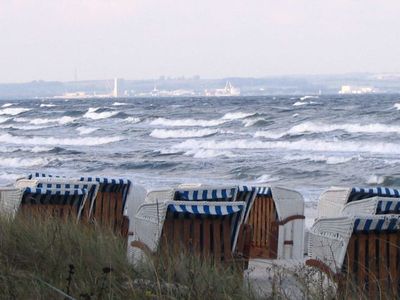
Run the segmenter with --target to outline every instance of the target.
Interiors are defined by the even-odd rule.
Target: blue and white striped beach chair
[[[133,260],[141,257],[138,249],[153,253],[171,248],[178,253],[185,250],[203,256],[211,257],[216,262],[230,263],[237,258],[236,253],[239,248],[246,249],[246,238],[237,240],[244,216],[246,202],[240,201],[235,201],[237,187],[223,188],[200,186],[195,188],[181,187],[169,190],[149,192],[144,199],[139,199],[140,204],[134,206],[138,208],[134,212],[134,222],[133,226],[134,234],[130,244],[134,247],[131,255],[136,255]],[[250,233],[246,230],[242,237],[250,237]],[[247,262],[248,257],[240,257]],[[251,242],[247,238],[247,243]]]
[[[357,215],[353,216],[345,216],[334,218],[319,218],[310,229],[309,237],[309,258],[306,263],[307,265],[317,267],[325,272],[338,281],[340,291],[349,298],[369,297],[370,299],[389,298],[395,299],[399,296],[400,276],[400,271],[398,258],[400,257],[400,215]]]
[[[45,215],[50,215],[56,217],[68,218],[71,217],[79,220],[84,205],[87,199],[87,189],[73,189],[51,188],[38,188],[28,187],[24,189],[20,210],[25,214],[35,214],[39,213]]]

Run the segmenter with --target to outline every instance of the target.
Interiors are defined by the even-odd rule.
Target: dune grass
[[[17,216],[14,220],[0,219],[0,299],[183,299],[250,299],[254,297],[243,282],[242,274],[232,269],[219,267],[184,254],[178,257],[159,258],[145,261],[135,266],[128,263],[126,255],[126,245],[124,240],[109,230],[92,226],[87,226],[50,218],[43,219]]]

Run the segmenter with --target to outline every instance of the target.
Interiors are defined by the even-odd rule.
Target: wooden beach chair
[[[302,259],[304,255],[304,200],[300,193],[288,189],[277,187],[270,188],[265,186],[259,187],[240,186],[237,195],[237,200],[246,202],[246,209],[244,223],[250,225],[253,231],[250,252],[250,258],[277,259]]]
[[[372,299],[393,299],[399,297],[400,277],[399,259],[400,255],[400,215],[361,215],[359,216],[348,216],[333,218],[322,218],[316,221],[310,230],[309,247],[309,259],[305,262],[309,266],[316,267],[325,272],[338,283],[338,292],[341,293],[341,297],[348,298],[362,297],[362,293]]]
[[[92,177],[69,178],[62,176],[57,176],[41,173],[34,173],[27,177],[41,182],[45,180],[52,182],[62,181],[66,184],[86,186],[89,191],[90,200],[84,208],[84,215],[89,217],[91,221],[93,221],[102,226],[106,226],[112,228],[115,232],[120,233],[124,236],[128,235],[129,219],[124,215],[126,203],[131,184],[130,180],[122,178]]]
[[[24,189],[19,212],[25,215],[39,215],[45,217],[47,216],[58,217],[65,219],[69,218],[79,220],[85,203],[87,198],[87,190],[83,189],[60,189],[34,188],[28,187]]]
[[[247,226],[242,226],[246,202],[240,201],[234,201],[238,188],[217,188],[201,186],[197,188],[175,189],[149,192],[144,199],[137,199],[140,203],[135,206],[133,227],[134,233],[130,241],[131,248],[130,255],[132,260],[140,259],[144,253],[150,254],[159,252],[172,251],[178,253],[186,251],[193,254],[208,258],[217,263],[229,264],[240,263],[246,268],[248,261],[248,254],[251,235],[251,229]]]
[[[335,217],[341,214],[341,212],[346,204],[356,201],[362,200],[367,198],[376,197],[396,198],[400,198],[400,190],[391,188],[381,187],[366,188],[354,187],[332,187],[321,194],[318,204],[318,217]]]

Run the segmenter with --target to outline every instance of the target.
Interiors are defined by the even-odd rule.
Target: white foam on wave
[[[83,115],[83,117],[95,120],[105,119],[114,116],[120,112],[114,111],[111,112],[109,111],[97,113],[96,111],[100,109],[101,108],[89,108],[87,112]]]
[[[367,178],[367,182],[366,183],[370,185],[379,185],[383,184],[385,180],[385,176],[375,175],[371,175],[371,176]]]
[[[379,123],[363,124],[352,123],[338,124],[329,124],[309,122],[306,122],[292,127],[288,132],[290,134],[296,134],[309,132],[311,133],[332,132],[330,131],[340,130],[345,131],[351,133],[400,133],[400,126],[394,125],[388,125]]]
[[[4,117],[0,117],[0,124],[8,121],[9,119],[10,121],[10,118]]]
[[[218,131],[217,130],[207,129],[184,129],[176,130],[158,129],[154,129],[150,134],[150,136],[161,139],[172,138],[183,138],[200,137],[209,136],[217,133]]]
[[[55,119],[40,118],[34,119],[29,120],[29,123],[35,125],[42,125],[46,124],[57,123],[61,125],[65,125],[73,122],[77,119],[69,116],[63,116],[63,117]]]
[[[7,134],[0,134],[0,142],[11,144],[26,145],[48,145],[55,146],[53,145],[86,146],[93,146],[107,144],[120,141],[123,139],[119,136],[109,137],[89,137],[67,138],[58,138],[52,137],[32,136],[28,137],[22,136],[14,136]]]
[[[79,133],[80,135],[84,135],[92,133],[98,130],[98,128],[95,128],[82,126],[81,127],[77,127],[76,129]]]
[[[307,95],[302,97],[301,96],[300,100],[303,101],[307,99],[318,99],[319,97],[320,96],[311,95]]]
[[[150,125],[164,126],[169,127],[184,127],[182,126],[191,127],[209,127],[218,126],[226,122],[228,120],[221,120],[223,119],[215,120],[208,120],[186,119],[179,119],[181,120],[174,119],[158,118],[150,122]]]
[[[253,136],[256,137],[260,137],[272,139],[278,139],[286,135],[286,132],[267,131],[266,131],[256,131]]]
[[[116,106],[123,106],[128,105],[128,103],[116,102],[115,102],[111,105]]]
[[[40,104],[40,107],[54,107],[57,105],[53,104]]]
[[[141,119],[137,117],[131,117],[133,116],[129,117],[128,117],[125,119],[123,119],[127,122],[135,124],[140,122],[141,120]]]
[[[0,110],[0,115],[10,115],[14,116],[20,114],[24,112],[30,111],[32,109],[24,108],[7,108]]]
[[[318,155],[314,155],[310,154],[312,155],[287,155],[282,159],[290,161],[296,160],[295,161],[307,160],[315,162],[323,162],[329,165],[342,164],[350,161],[355,157],[351,156],[336,156]]]
[[[230,158],[235,156],[231,151],[210,149],[193,149],[185,152],[184,155],[188,156],[192,156],[194,158],[205,159],[210,158],[221,157],[225,157]]]
[[[212,149],[219,150],[242,149],[281,149],[316,152],[353,152],[357,153],[362,152],[369,153],[400,154],[400,145],[395,143],[371,142],[330,141],[327,141],[315,139],[311,140],[303,139],[291,142],[287,141],[264,141],[243,139],[229,140],[203,140],[189,139],[173,146],[174,149]]]
[[[5,167],[15,168],[22,167],[27,167],[44,166],[48,164],[50,160],[43,158],[2,158],[0,161],[0,166]]]
[[[36,153],[46,152],[50,151],[54,149],[54,147],[49,147],[39,146],[35,146],[30,149],[31,152]]]
[[[281,179],[278,177],[272,177],[272,176],[268,174],[263,174],[265,175],[262,175],[255,180],[256,183],[266,183],[279,181]]]
[[[12,103],[6,103],[4,104],[0,107],[6,108],[11,106],[15,104]]]
[[[397,108],[395,109],[400,110],[400,103],[396,103],[395,105],[394,103],[394,108]]]
[[[236,112],[231,112],[233,113],[227,113],[221,118],[224,120],[231,120],[242,119],[255,115],[255,113]]]
[[[309,104],[308,102],[304,102],[298,101],[294,103],[293,106],[301,106]]]

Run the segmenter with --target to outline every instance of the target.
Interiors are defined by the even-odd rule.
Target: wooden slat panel
[[[193,222],[193,239],[194,249],[195,253],[200,254],[201,252],[201,231],[200,233],[201,227],[201,220],[199,219],[194,219]]]
[[[378,235],[378,241],[379,245],[378,250],[378,264],[379,278],[378,276],[379,282],[380,294],[382,295],[387,294],[388,288],[389,288],[388,283],[388,278],[389,272],[387,262],[388,262],[387,251],[387,240],[388,236],[386,233],[382,233]]]
[[[219,219],[215,219],[211,222],[213,222],[213,252],[214,260],[217,262],[221,261],[222,240],[221,237],[221,220]]]
[[[190,232],[191,226],[192,221],[189,219],[184,219],[183,222],[183,244],[188,251],[190,251],[192,248],[192,241]]]
[[[204,219],[203,224],[203,244],[202,246],[203,250],[203,254],[205,257],[209,257],[210,255],[211,248],[210,241],[210,220],[208,219]]]
[[[366,249],[367,245],[366,243],[367,239],[365,234],[359,234],[359,251],[358,256],[359,254],[358,261],[358,266],[357,266],[359,270],[358,275],[359,273],[359,286],[361,290],[365,290],[366,283],[367,279],[366,258]]]
[[[183,219],[179,218],[178,219],[174,219],[174,239],[169,242],[173,243],[173,250],[175,254],[181,253],[179,252],[181,245],[182,247],[183,241],[183,236],[182,232],[183,226]]]
[[[229,217],[225,217],[222,223],[223,229],[223,239],[224,249],[223,253],[224,261],[226,262],[230,262],[232,259],[231,243],[231,239],[230,235],[231,233],[231,229]]]
[[[123,190],[122,189],[117,193],[116,194],[116,205],[115,210],[116,222],[116,226],[119,227],[122,221],[123,215],[123,193],[122,195]]]
[[[110,225],[112,229],[117,231],[117,222],[116,209],[117,199],[116,199],[118,194],[114,192],[110,192],[109,195],[109,225]]]
[[[389,276],[389,284],[390,286],[388,290],[390,290],[393,297],[397,297],[397,287],[396,289],[397,281],[397,267],[396,269],[397,263],[397,234],[391,233],[389,234],[388,235],[388,244],[389,252],[388,250]]]
[[[368,284],[369,298],[370,296],[372,300],[373,299],[378,296],[377,295],[377,283],[378,285],[377,276],[377,270],[376,265],[377,263],[375,255],[376,255],[376,246],[375,242],[376,238],[376,234],[370,233],[368,237]]]
[[[103,201],[103,192],[99,191],[97,194],[95,202],[95,210],[94,214],[96,222],[99,224],[101,224],[102,209]]]

